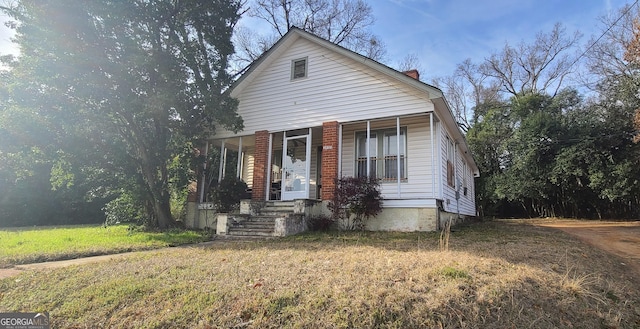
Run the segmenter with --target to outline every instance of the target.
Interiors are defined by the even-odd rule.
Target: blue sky
[[[532,42],[539,31],[549,32],[556,22],[560,22],[566,27],[568,32],[579,31],[583,34],[581,40],[584,44],[594,35],[601,33],[600,15],[617,14],[618,9],[634,1],[606,0],[451,0],[376,0],[370,2],[376,18],[374,33],[378,34],[386,44],[388,51],[389,63],[393,65],[408,53],[417,53],[422,68],[421,77],[424,82],[436,76],[452,75],[456,66],[468,57],[478,63],[491,54],[503,48],[506,42],[515,46],[522,41]]]
[[[582,42],[586,43],[592,35],[599,35],[602,27],[598,20],[599,16],[617,13],[618,9],[634,0],[444,0],[369,0],[376,20],[373,30],[387,46],[387,63],[394,66],[409,53],[415,53],[420,61],[422,81],[427,81],[436,76],[452,75],[457,64],[468,58],[478,62],[502,48],[506,42],[515,45],[522,41],[529,42],[535,38],[536,33],[550,30],[556,22],[562,22],[570,33],[577,30],[583,33]],[[1,24],[0,29],[0,54],[15,52],[9,43],[10,31]]]

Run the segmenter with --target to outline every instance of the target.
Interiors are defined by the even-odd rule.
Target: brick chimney
[[[417,69],[412,69],[407,71],[401,72],[408,76],[413,78],[419,81],[420,79],[420,75]]]

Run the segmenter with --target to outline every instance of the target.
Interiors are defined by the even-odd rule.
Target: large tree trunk
[[[163,229],[174,227],[176,223],[172,215],[170,207],[170,196],[168,184],[168,171],[164,161],[151,157],[146,149],[141,149],[140,168],[142,172],[142,177],[146,185],[148,202],[152,204],[147,208],[149,213],[153,220],[149,222],[158,228]]]
[[[176,223],[173,217],[171,212],[169,198],[167,193],[163,193],[161,200],[154,200],[154,214],[157,221],[158,228],[163,229],[174,227]]]

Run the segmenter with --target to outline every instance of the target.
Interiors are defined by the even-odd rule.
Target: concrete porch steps
[[[275,222],[277,218],[286,218],[294,213],[294,206],[292,202],[270,201],[265,203],[263,207],[259,209],[257,214],[253,215],[245,214],[234,217],[229,226],[227,234],[231,236],[256,237],[270,237],[274,236],[275,228]]]
[[[250,236],[273,236],[275,228],[275,217],[271,216],[262,216],[258,217],[253,217],[240,221],[235,221],[230,224],[227,235]]]
[[[293,202],[283,201],[270,201],[265,204],[265,206],[259,211],[260,215],[271,215],[286,214],[290,214],[294,212],[294,206]]]

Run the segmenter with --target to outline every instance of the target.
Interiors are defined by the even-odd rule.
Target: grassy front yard
[[[640,292],[636,275],[617,258],[583,244],[561,232],[522,224],[490,222],[471,225],[452,233],[449,251],[439,251],[439,234],[334,233],[301,235],[282,239],[251,242],[219,241],[206,248],[179,248],[142,254],[95,264],[40,272],[27,272],[16,277],[0,281],[0,311],[50,311],[54,327],[77,328],[457,328],[640,328]]]
[[[18,264],[75,258],[85,256],[108,254],[137,250],[144,250],[204,241],[209,240],[209,236],[199,232],[180,230],[165,232],[143,232],[129,231],[126,225],[104,227],[100,226],[77,226],[34,228],[0,229],[0,268]]]

